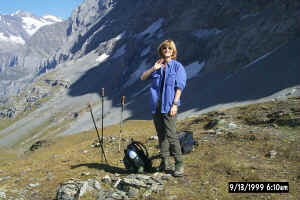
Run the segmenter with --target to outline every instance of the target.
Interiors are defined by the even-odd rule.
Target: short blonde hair
[[[178,58],[177,57],[177,51],[175,43],[173,40],[166,40],[162,42],[158,47],[157,52],[158,50],[158,55],[160,58],[164,58],[162,52],[162,48],[165,47],[171,47],[173,51],[172,54],[171,58],[174,59]]]

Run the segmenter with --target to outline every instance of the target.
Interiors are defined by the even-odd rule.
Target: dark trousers
[[[180,145],[177,133],[176,132],[176,120],[177,116],[172,117],[167,113],[162,113],[160,112],[160,108],[158,107],[155,114],[153,114],[153,119],[159,141],[160,153],[163,159],[167,160],[171,153],[175,158],[175,162],[182,162],[182,154]]]

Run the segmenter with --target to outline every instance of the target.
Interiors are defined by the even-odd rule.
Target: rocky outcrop
[[[16,115],[16,108],[12,106],[8,107],[4,107],[3,109],[0,109],[0,118],[2,118],[2,119],[6,118],[10,119],[15,117]]]
[[[132,174],[122,178],[118,176],[110,177],[106,176],[101,179],[101,183],[94,179],[90,179],[87,181],[71,180],[63,184],[60,184],[57,191],[56,200],[78,200],[82,196],[88,192],[93,192],[96,196],[95,200],[114,200],[136,198],[150,198],[151,194],[156,193],[163,190],[165,184],[169,181],[174,181],[174,178],[169,174],[156,173],[152,175]]]

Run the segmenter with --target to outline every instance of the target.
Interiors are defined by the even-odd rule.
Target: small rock
[[[146,198],[150,197],[152,193],[152,191],[148,190],[143,193],[143,197]]]
[[[216,135],[216,131],[214,130],[208,130],[200,133],[202,133],[202,134],[215,135]]]
[[[79,185],[79,191],[80,189],[79,195],[80,197],[84,195],[86,192],[91,191],[91,190],[87,181],[83,181],[85,182],[81,182]]]
[[[102,145],[98,142],[96,141],[90,146],[93,147],[100,147]]]
[[[40,184],[41,183],[36,183],[34,184],[29,184],[29,187],[34,188],[39,186]]]
[[[157,141],[158,140],[158,136],[152,136],[148,139],[152,141],[155,140]]]
[[[116,188],[117,188],[121,181],[121,179],[119,177],[115,183],[114,183],[113,187]]]
[[[96,200],[106,200],[106,196],[104,190],[100,190],[97,194]]]
[[[56,199],[59,200],[70,200],[74,199],[79,196],[80,188],[80,186],[73,181],[68,181],[67,183],[61,184],[60,184],[56,195]]]
[[[175,195],[170,195],[168,198],[168,200],[173,200],[177,198],[177,196]]]
[[[170,181],[174,179],[174,177],[170,174],[166,174],[162,176],[161,179],[166,181]]]
[[[226,131],[224,129],[218,128],[215,130],[217,136],[220,135],[224,135]]]
[[[117,200],[121,200],[128,199],[128,198],[125,192],[119,191],[115,192],[110,196],[113,198]]]
[[[232,122],[228,124],[228,128],[231,129],[236,129],[238,126],[234,123]]]
[[[4,173],[2,172],[4,171],[0,170],[0,174]]]
[[[277,154],[278,153],[274,150],[273,150],[271,151],[270,152],[271,158],[275,158]]]
[[[212,120],[207,124],[203,127],[206,129],[211,129],[217,125],[218,124],[218,120],[217,119],[213,119],[215,120]]]
[[[0,177],[0,182],[6,180],[10,179],[12,177],[8,176],[6,176],[1,178]]]
[[[88,152],[88,150],[83,150],[82,152],[85,154],[89,153]]]
[[[295,93],[296,91],[297,90],[293,88],[293,89],[286,94],[286,96],[289,96]]]
[[[47,175],[53,175],[55,173],[52,171],[47,171],[47,173],[46,171]]]
[[[109,184],[113,183],[112,182],[112,178],[111,180],[110,176],[107,175],[102,178],[102,182]]]
[[[131,198],[137,197],[138,193],[139,195],[139,190],[138,189],[134,187],[130,187],[128,193],[128,197]]]
[[[218,123],[218,124],[222,125],[226,123],[226,120],[225,119],[221,119]]]
[[[6,199],[6,193],[2,191],[0,191],[0,198],[2,199]]]
[[[89,186],[94,189],[99,191],[102,190],[101,184],[96,180],[94,179],[89,179],[88,182]]]
[[[146,188],[147,186],[144,181],[136,179],[137,178],[131,178],[133,179],[129,178],[123,178],[123,179],[122,181],[127,184],[130,185],[137,187],[142,187]]]
[[[91,174],[88,172],[83,172],[82,171],[81,176],[89,176]]]
[[[272,150],[264,156],[271,158],[272,159],[276,157],[277,153],[275,150]]]

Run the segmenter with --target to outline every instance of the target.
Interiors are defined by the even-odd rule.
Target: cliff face
[[[15,54],[5,53],[0,59],[5,59],[2,63],[23,66],[29,73],[43,73],[68,60],[76,59],[85,55],[92,51],[96,51],[100,54],[104,53],[111,55],[119,48],[123,47],[126,51],[118,65],[136,65],[144,60],[141,56],[135,57],[145,49],[149,52],[146,59],[154,60],[156,46],[164,38],[171,38],[175,40],[179,50],[180,59],[185,65],[197,61],[206,61],[205,72],[221,71],[226,72],[234,72],[244,65],[269,52],[290,40],[299,37],[299,16],[297,12],[300,4],[296,1],[281,1],[277,0],[269,1],[238,1],[234,0],[218,1],[191,1],[187,2],[175,1],[143,1],[132,0],[124,2],[119,0],[86,0],[77,8],[73,12],[71,17],[67,21],[43,28],[27,41],[27,45]],[[136,69],[131,67],[127,70],[128,76]],[[15,63],[15,56],[19,62]]]
[[[38,67],[42,59],[46,58],[54,53],[62,44],[66,37],[66,28],[67,23],[54,16],[46,15],[39,18],[28,12],[22,11],[17,11],[16,13],[9,15],[0,15],[0,89],[0,96],[6,96],[15,95],[19,89],[23,87],[34,77],[38,70]]]
[[[10,130],[18,130],[26,135],[32,122],[37,126],[62,112],[64,116],[54,122],[64,123],[64,129],[53,130],[52,126],[35,132],[40,133],[50,129],[57,134],[66,134],[83,131],[91,128],[89,113],[84,113],[86,101],[91,101],[97,106],[101,88],[105,88],[105,124],[113,124],[119,121],[119,97],[125,94],[127,103],[126,119],[150,119],[148,105],[148,89],[151,81],[139,82],[139,77],[143,71],[152,66],[157,58],[156,49],[159,43],[166,39],[174,39],[178,49],[178,60],[183,63],[188,75],[188,83],[182,97],[184,103],[181,107],[181,117],[185,117],[211,109],[239,103],[257,101],[268,98],[286,97],[290,94],[298,96],[300,80],[296,75],[300,73],[297,65],[300,61],[297,55],[299,43],[300,2],[291,0],[284,1],[278,0],[267,1],[255,0],[244,1],[232,0],[192,0],[188,2],[169,0],[164,1],[150,0],[86,0],[76,9],[67,21],[43,28],[31,37],[21,57],[10,57],[13,66],[18,62],[19,69],[12,67],[9,78],[2,85],[7,94],[11,91],[19,92],[19,96],[25,103],[30,96],[34,96],[41,101],[32,115],[25,119],[19,121],[7,130],[0,131],[0,135],[5,134]],[[37,120],[33,120],[37,115],[42,116]],[[76,119],[72,118],[76,112]]]

